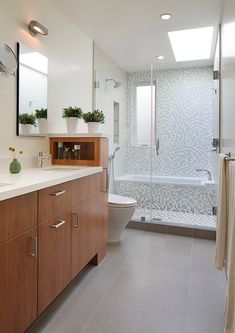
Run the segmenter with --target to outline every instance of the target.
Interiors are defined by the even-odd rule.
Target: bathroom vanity
[[[82,167],[78,169],[69,167],[55,168],[51,167],[47,169],[28,169],[17,175],[0,175],[0,181],[1,185],[0,190],[0,269],[1,273],[0,292],[1,297],[0,308],[0,333],[23,333],[33,322],[79,273],[89,262],[97,266],[105,256],[107,237],[107,193],[106,174],[102,167]]]

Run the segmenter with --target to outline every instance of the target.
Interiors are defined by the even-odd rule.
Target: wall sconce
[[[48,29],[42,25],[38,22],[34,20],[31,20],[28,26],[29,33],[33,36],[36,36],[38,33],[42,35],[48,35]]]

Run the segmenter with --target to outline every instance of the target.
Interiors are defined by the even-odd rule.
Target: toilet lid
[[[127,197],[111,194],[109,194],[108,197],[108,202],[110,206],[114,206],[116,205],[120,207],[126,207],[135,206],[137,202],[135,199]]]

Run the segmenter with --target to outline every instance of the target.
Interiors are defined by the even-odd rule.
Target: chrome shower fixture
[[[120,145],[116,144],[114,144],[112,153],[110,154],[109,159],[111,160],[115,158],[115,156],[116,152],[120,149]]]
[[[121,84],[121,82],[120,81],[116,81],[115,79],[110,78],[106,78],[105,82],[112,81],[114,82],[114,88],[118,88]]]

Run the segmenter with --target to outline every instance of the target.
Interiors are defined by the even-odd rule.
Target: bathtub
[[[212,206],[216,206],[216,187],[215,182],[200,178],[179,177],[157,176],[152,176],[152,184],[150,187],[151,175],[142,175],[126,174],[115,179],[115,189],[117,194],[135,198],[139,207],[144,208],[150,208],[162,210],[176,211],[190,213],[212,215]]]
[[[214,184],[214,181],[210,181],[205,179],[199,178],[180,177],[160,176],[152,176],[152,181],[153,183],[164,184],[181,185],[198,186],[208,184]],[[118,178],[115,179],[118,181],[132,181],[137,182],[150,183],[151,179],[150,175],[140,175],[126,174]]]

